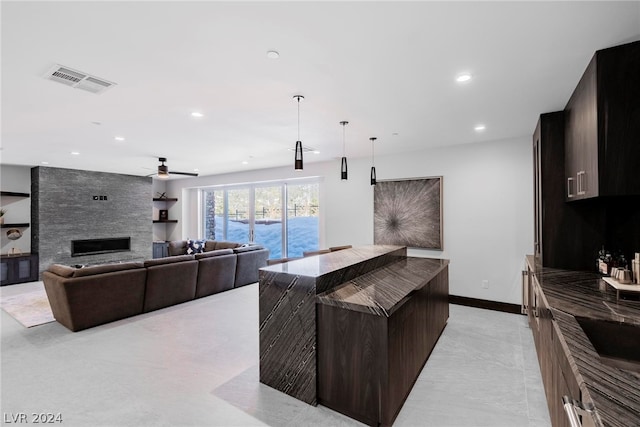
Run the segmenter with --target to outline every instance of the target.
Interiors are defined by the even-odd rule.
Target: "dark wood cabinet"
[[[529,318],[529,323],[533,336],[551,422],[554,427],[570,427],[562,402],[562,397],[567,396],[578,401],[582,400],[580,389],[570,364],[567,352],[564,347],[562,335],[547,303],[541,287],[529,268],[529,307],[527,311]]]
[[[597,204],[597,200],[583,202],[579,204],[566,203],[565,196],[565,112],[553,112],[540,115],[533,137],[534,203],[534,254],[542,266],[575,270],[589,270],[594,268],[597,251],[605,242],[605,212]]]
[[[448,291],[448,267],[403,299],[401,306],[387,315],[363,312],[344,307],[333,306],[321,302],[317,304],[318,323],[318,402],[323,405],[369,425],[392,425],[443,330],[449,316]]]
[[[553,389],[553,366],[555,362],[552,351],[553,345],[553,337],[552,314],[546,302],[541,288],[536,279],[534,278],[531,283],[532,292],[535,304],[533,310],[533,323],[530,324],[533,335],[542,379],[545,390],[549,390]],[[547,403],[550,410],[554,404],[551,394],[546,392]]]
[[[597,51],[589,64],[565,108],[565,193],[567,201],[579,200],[602,196],[619,196],[640,195],[640,180],[636,177],[640,166],[640,81],[640,41]]]
[[[553,322],[552,338],[553,348],[552,354],[555,362],[552,366],[552,384],[551,388],[547,394],[551,398],[552,404],[549,406],[551,422],[554,427],[571,427],[568,417],[562,404],[562,398],[565,396],[578,401],[582,400],[580,389],[578,383],[572,370],[565,350],[562,345],[562,339],[556,322]]]
[[[0,258],[0,283],[2,286],[7,285],[34,281],[38,281],[38,258],[37,254],[23,254],[19,255],[2,255]]]

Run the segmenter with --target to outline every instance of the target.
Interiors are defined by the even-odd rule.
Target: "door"
[[[251,233],[254,242],[267,248],[270,252],[270,258],[275,259],[282,258],[283,240],[283,186],[279,185],[278,186],[258,187],[254,188],[254,219],[252,223]]]
[[[226,191],[226,197],[227,215],[225,216],[226,240],[234,242],[247,242],[251,241],[251,236],[250,232],[251,228],[250,221],[251,204],[249,188],[239,188]]]
[[[319,186],[316,182],[306,184],[289,184],[286,186],[287,200],[287,228],[286,232],[287,240],[287,257],[301,257],[305,251],[313,251],[319,249],[319,242],[318,238],[319,234]]]

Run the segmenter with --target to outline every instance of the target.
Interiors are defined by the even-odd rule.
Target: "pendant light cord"
[[[300,141],[300,107],[299,109],[300,101],[300,96],[298,96],[297,99],[298,103],[297,110],[298,122],[297,120],[298,132],[298,136],[297,140]]]
[[[374,143],[377,138],[374,137],[370,138],[370,139],[372,143],[372,166],[375,166],[375,158]]]

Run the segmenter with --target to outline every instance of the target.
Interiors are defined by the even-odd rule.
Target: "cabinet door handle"
[[[593,427],[594,425],[591,414],[593,410],[592,406],[588,404],[586,405],[579,401],[571,399],[570,397],[566,395],[562,397],[562,403],[571,427]],[[582,417],[582,422],[580,419],[580,414]]]
[[[585,179],[586,171],[579,171],[577,174],[577,183],[578,189],[577,194],[580,195],[584,195],[586,192],[586,183]]]
[[[572,193],[574,177],[568,177],[567,180],[567,197],[570,198],[574,197],[574,194]]]

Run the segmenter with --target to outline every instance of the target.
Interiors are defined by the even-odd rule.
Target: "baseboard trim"
[[[517,314],[521,314],[521,306],[516,304],[507,303],[473,298],[453,295],[449,295],[449,303],[452,304],[467,306],[509,313]]]

